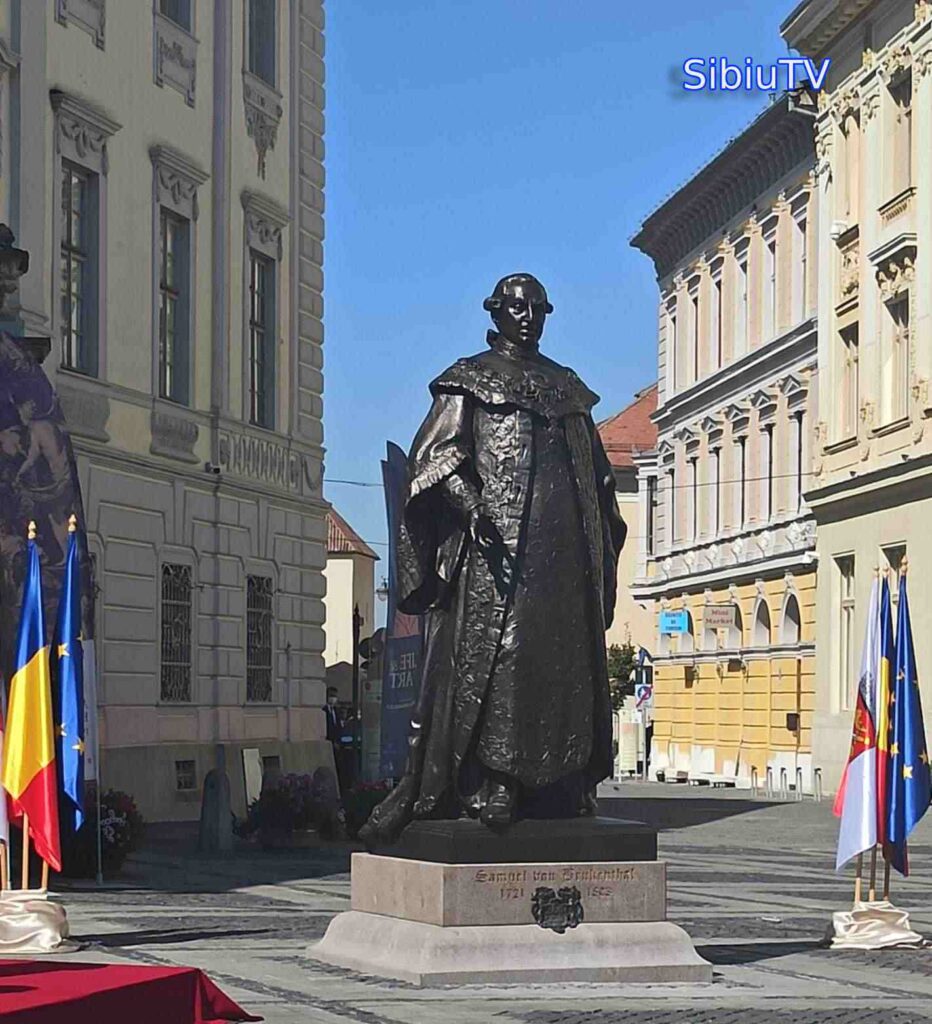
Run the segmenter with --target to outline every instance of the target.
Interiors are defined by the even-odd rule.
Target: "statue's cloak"
[[[409,490],[398,541],[397,578],[400,610],[414,614],[428,613],[426,650],[408,774],[371,823],[396,833],[404,818],[449,814],[455,806],[478,807],[491,772],[504,772],[522,783],[526,813],[534,813],[533,802],[551,816],[574,813],[582,794],[612,772],[612,730],[604,635],[614,612],[617,558],[627,532],[616,506],[613,474],[590,413],[598,399],[572,371],[540,355],[518,358],[503,354],[492,335],[493,350],[456,362],[430,384],[434,403],[414,441],[409,458]],[[479,500],[500,532],[517,577],[511,589],[498,586],[488,560],[469,536],[469,511]]]

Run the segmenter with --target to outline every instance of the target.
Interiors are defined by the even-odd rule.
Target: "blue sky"
[[[751,120],[768,101],[761,93],[687,94],[681,88],[684,59],[722,55],[737,64],[747,56],[766,64],[787,53],[777,31],[795,0],[476,0],[336,0],[327,4],[327,237],[325,247],[325,411],[326,479],[377,482],[388,438],[406,449],[429,404],[427,382],[456,358],[482,350],[489,320],[481,304],[498,277],[525,269],[543,280],[555,308],[541,345],[550,357],[572,366],[603,399],[595,414],[601,419],[629,403],[633,392],[655,379],[657,295],[652,263],[627,243],[643,219]],[[369,542],[386,541],[382,490],[326,482],[325,494]]]

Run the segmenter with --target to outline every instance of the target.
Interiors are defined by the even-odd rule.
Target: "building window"
[[[714,530],[715,536],[718,536],[721,530],[721,450],[717,448],[712,451],[714,462]]]
[[[189,311],[190,305],[189,238],[189,222],[163,209],[160,213],[159,282],[159,396],[180,403],[188,402],[189,358]]]
[[[162,15],[171,20],[187,31],[191,32],[191,0],[159,0],[159,10]]]
[[[251,575],[247,577],[247,702],[268,702],[272,700],[272,581],[271,577]]]
[[[274,405],[275,396],[274,379],[275,367],[274,296],[275,265],[271,259],[254,252],[250,252],[250,278],[249,293],[250,305],[249,328],[250,335],[249,354],[249,418],[251,423],[271,429],[275,426]]]
[[[776,331],[777,289],[776,237],[774,233],[769,237],[764,239],[763,255],[764,259],[764,268],[762,278],[763,291],[761,337],[761,342],[769,341],[774,335]]]
[[[677,513],[676,490],[676,473],[675,469],[671,468],[668,473],[669,499],[670,521],[670,527],[669,531],[671,543],[675,544],[677,540]]]
[[[728,638],[727,641],[728,647],[732,649],[740,649],[743,645],[743,618],[740,607],[736,602],[734,605],[734,620],[733,625],[728,628],[727,634]]]
[[[712,281],[712,330],[711,334],[716,354],[716,369],[722,368],[724,360],[723,346],[722,285],[722,279],[720,275]]]
[[[697,382],[700,377],[700,322],[698,288],[691,295],[690,307],[691,311],[691,334],[692,356],[692,382]]]
[[[248,0],[248,70],[274,87],[276,79],[276,0]]]
[[[63,161],[61,180],[61,327],[62,365],[69,369],[92,375],[96,374],[96,289],[98,253],[95,208],[96,176]]]
[[[669,311],[668,316],[668,342],[670,365],[670,377],[672,388],[674,391],[679,387],[680,383],[678,379],[678,366],[677,349],[678,343],[677,318],[675,313]]]
[[[855,645],[854,624],[855,602],[855,581],[854,577],[855,563],[854,555],[836,556],[835,563],[838,578],[840,615],[839,628],[839,662],[838,693],[840,710],[844,711],[849,710],[850,699],[855,683]]]
[[[780,641],[784,644],[799,644],[801,635],[801,620],[799,604],[795,594],[789,594],[784,607]]]
[[[646,482],[647,513],[646,532],[646,547],[648,555],[654,555],[656,547],[655,535],[656,529],[657,489],[657,476],[648,476]]]
[[[844,163],[841,193],[840,216],[849,228],[859,223],[860,157],[860,120],[857,114],[849,113],[845,120],[843,134]]]
[[[764,512],[767,522],[772,519],[774,512],[774,424],[768,424],[763,431],[766,453],[766,471],[764,497]]]
[[[886,327],[888,338],[883,366],[884,378],[885,422],[891,422],[905,417],[908,411],[910,322],[909,313],[909,294],[906,291],[893,300],[885,304],[888,315]]]
[[[185,702],[191,700],[192,630],[192,573],[190,565],[166,564],[162,566],[161,581],[161,642],[160,699],[164,702]]]
[[[746,516],[747,510],[746,503],[747,480],[746,437],[741,437],[736,440],[736,452],[739,470],[738,481],[738,524],[741,529],[746,525]]]
[[[176,791],[196,791],[198,787],[197,785],[196,762],[193,760],[175,760]]]
[[[908,73],[890,87],[890,95],[893,102],[893,145],[889,151],[892,159],[891,169],[892,173],[891,188],[892,194],[896,195],[910,187],[912,180],[912,120],[911,116],[912,96],[912,76]]]
[[[757,601],[757,607],[755,613],[753,631],[753,646],[758,647],[768,647],[771,641],[771,620],[768,606],[765,600],[762,598]]]
[[[795,482],[795,499],[793,505],[794,510],[798,512],[802,509],[804,486],[804,411],[799,411],[794,414],[796,429],[796,459]]]
[[[693,619],[690,612],[686,610],[686,630],[679,635],[678,653],[682,654],[695,652],[695,635]]]
[[[807,309],[808,270],[807,257],[807,222],[804,216],[794,219],[794,255],[795,283],[793,299],[793,324],[798,323],[804,319]]]
[[[856,321],[840,331],[842,351],[842,375],[840,401],[841,405],[841,420],[842,436],[846,438],[856,436],[859,398],[859,325]]]
[[[749,313],[748,290],[748,258],[746,251],[737,259],[737,280],[735,294],[734,339],[735,337],[734,351],[735,355],[741,355],[746,351],[748,344],[748,323]]]
[[[694,456],[689,460],[690,470],[691,532],[690,540],[694,542],[697,538],[698,534],[698,509],[699,505],[698,490],[698,459]]]

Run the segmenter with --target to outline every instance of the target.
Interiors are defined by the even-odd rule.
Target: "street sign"
[[[669,635],[687,633],[689,628],[688,613],[685,609],[675,611],[660,611],[660,633]]]
[[[640,709],[646,705],[652,703],[652,685],[648,683],[640,683],[635,685],[634,693],[636,700],[636,709]]]
[[[730,602],[725,604],[705,605],[703,612],[703,627],[709,629],[730,628],[735,625],[735,604]]]

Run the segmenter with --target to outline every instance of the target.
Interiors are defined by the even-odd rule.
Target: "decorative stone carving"
[[[104,443],[109,441],[110,437],[106,430],[110,410],[109,401],[106,393],[94,387],[83,387],[75,381],[60,376],[56,384],[56,388],[62,410],[70,433]]]
[[[282,117],[282,95],[272,86],[245,69],[243,79],[245,114],[247,133],[255,142],[258,158],[258,175],[264,179],[266,172],[266,157],[268,152],[276,143],[278,127]]]
[[[105,43],[106,11],[105,0],[56,0],[55,18],[60,24],[66,26],[71,22],[90,34],[98,48],[104,49]]]
[[[154,82],[161,87],[167,84],[181,93],[189,106],[194,107],[195,101],[197,40],[182,27],[156,10],[154,16]]]
[[[750,403],[758,411],[758,419],[761,424],[769,422],[775,417],[777,409],[777,395],[769,389],[759,389],[750,396]]]
[[[856,88],[852,85],[834,95],[831,107],[832,113],[839,126],[843,126],[849,116],[855,115],[860,111],[861,99]]]
[[[150,453],[172,458],[191,463],[198,462],[198,457],[193,451],[199,435],[199,428],[194,420],[161,410],[153,410],[150,419],[151,432]]]
[[[282,260],[283,231],[289,220],[288,211],[266,196],[244,189],[241,199],[245,214],[246,245],[276,260]]]
[[[911,407],[910,416],[913,426],[913,443],[920,443],[924,434],[926,412],[928,401],[928,379],[923,377],[913,377],[910,389]]]
[[[862,53],[862,69],[868,69],[874,66],[876,59],[876,55],[871,48],[866,48]]]
[[[908,70],[912,64],[912,53],[908,45],[904,43],[890,50],[883,59],[881,66],[881,74],[885,81],[889,83]]]
[[[53,90],[50,94],[50,101],[55,113],[55,128],[54,137],[56,154],[104,175],[108,173],[107,141],[122,126],[95,107],[64,92]]]
[[[932,14],[932,7],[927,0],[917,0],[914,10],[914,19],[916,23],[921,24],[927,21]]]
[[[828,435],[827,424],[823,421],[819,421],[815,424],[813,432],[814,436],[813,441],[812,459],[813,475],[817,477],[821,476],[823,471],[824,455]]]
[[[876,92],[872,92],[863,96],[861,105],[862,115],[862,122],[866,124],[870,123],[878,112],[880,101],[880,95]]]
[[[875,415],[874,403],[868,401],[864,401],[861,406],[859,412],[859,418],[864,426],[864,430],[860,431],[859,442],[859,456],[861,461],[866,461],[870,455],[871,445],[871,438]]]
[[[197,196],[198,186],[208,179],[208,174],[178,151],[171,147],[163,145],[157,145],[150,148],[149,153],[153,166],[155,186],[155,200],[158,205],[166,207],[181,216],[192,221],[197,219],[199,211]]]
[[[848,300],[857,295],[859,287],[859,242],[856,237],[852,242],[848,243],[840,252],[841,259],[840,278],[840,291],[842,300]]]
[[[232,474],[275,486],[291,492],[300,491],[303,477],[302,456],[287,445],[267,438],[221,429],[219,436],[218,458],[221,469]]]
[[[927,48],[914,55],[913,68],[916,76],[918,80],[923,80],[932,68],[932,48]]]
[[[876,277],[883,301],[890,301],[912,284],[915,276],[915,269],[913,256],[903,253],[879,267],[876,272]]]

